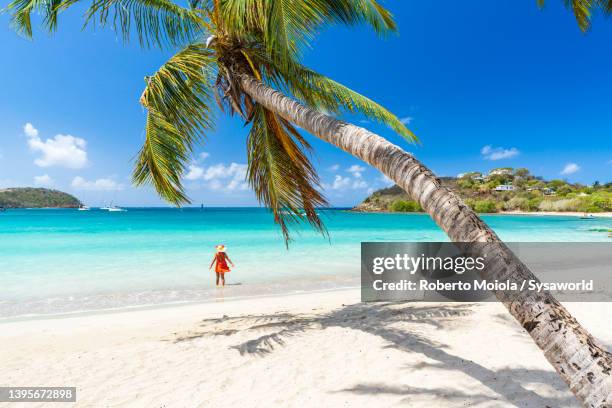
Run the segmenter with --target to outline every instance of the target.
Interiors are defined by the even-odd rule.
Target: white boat
[[[112,201],[109,206],[101,207],[100,210],[105,210],[111,212],[125,212],[128,210],[115,206]]]
[[[90,207],[85,205],[83,205],[78,208],[78,211],[89,211],[90,209]]]

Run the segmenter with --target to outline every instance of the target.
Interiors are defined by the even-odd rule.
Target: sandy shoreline
[[[479,213],[477,214],[486,216],[493,215],[514,215],[537,216],[559,216],[580,217],[584,217],[584,212],[559,212],[547,211],[537,212],[515,211],[501,211],[494,213]],[[403,214],[428,215],[424,212],[404,212],[382,211],[364,211],[352,209],[347,211],[359,213],[369,213],[392,214]],[[588,213],[596,218],[612,218],[612,212],[603,212],[599,213]]]
[[[549,212],[545,211],[541,212],[533,212],[511,211],[505,211],[503,212],[488,214],[486,215],[493,215],[497,214],[502,215],[522,215],[545,216],[560,216],[583,217],[585,212]],[[608,218],[612,217],[612,212],[604,212],[600,213],[588,213],[596,218]]]
[[[3,368],[3,385],[77,386],[77,406],[217,407],[241,406],[246,407],[337,407],[384,407],[402,404],[413,407],[461,407],[473,405],[488,407],[578,407],[577,403],[523,329],[496,303],[470,304],[441,303],[360,304],[358,289],[271,297],[72,317],[14,322],[0,324],[0,364]],[[610,347],[612,334],[605,320],[612,310],[612,305],[601,303],[569,303],[568,308],[592,333]],[[54,404],[60,407],[76,404]]]

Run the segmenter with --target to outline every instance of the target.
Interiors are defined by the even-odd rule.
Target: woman
[[[225,245],[216,245],[216,253],[213,259],[209,268],[210,270],[216,262],[215,268],[216,276],[216,286],[219,287],[219,283],[221,280],[221,285],[225,287],[225,279],[224,274],[231,271],[228,265],[228,261],[233,268],[235,266],[228,256],[225,251]]]

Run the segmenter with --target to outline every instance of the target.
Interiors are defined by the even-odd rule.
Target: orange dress
[[[227,255],[223,252],[219,252],[215,255],[216,259],[215,272],[218,273],[225,273],[230,272],[230,269],[227,263]]]

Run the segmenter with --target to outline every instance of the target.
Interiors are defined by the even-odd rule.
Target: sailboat
[[[100,208],[101,210],[105,210],[111,212],[125,212],[128,210],[115,206],[112,201],[109,206]]]
[[[82,205],[78,207],[78,211],[89,211],[90,209],[90,207],[86,205]]]

